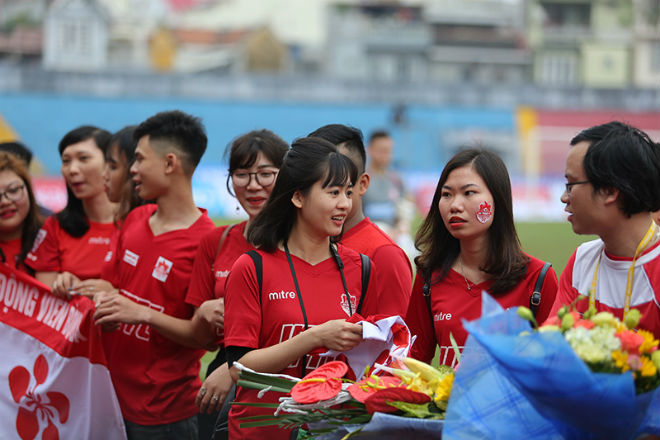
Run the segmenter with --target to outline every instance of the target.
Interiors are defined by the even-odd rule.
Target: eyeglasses
[[[4,196],[10,201],[13,202],[17,202],[23,198],[23,191],[26,185],[20,184],[21,185],[12,186],[8,187],[5,191],[0,192],[0,202]]]
[[[571,194],[572,187],[575,185],[591,183],[588,181],[577,181],[579,182],[574,182],[566,183],[565,186],[565,190],[567,194]]]
[[[234,186],[241,187],[248,186],[253,175],[256,183],[263,187],[266,187],[272,185],[277,175],[277,171],[267,170],[252,173],[248,172],[235,172],[231,174],[232,184],[233,182]]]

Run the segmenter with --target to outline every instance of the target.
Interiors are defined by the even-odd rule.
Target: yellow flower
[[[655,365],[652,360],[651,360],[647,357],[645,356],[641,358],[642,362],[642,366],[640,370],[641,376],[644,377],[651,377],[656,375],[657,371],[657,369]]]
[[[644,338],[644,340],[639,348],[640,353],[647,353],[651,352],[651,349],[658,346],[660,343],[659,341],[655,339],[652,333],[648,331],[640,329],[636,332]]]
[[[629,370],[628,359],[628,353],[622,352],[619,350],[617,350],[612,352],[612,358],[615,362],[616,367],[620,369],[622,371],[620,372],[625,372]]]
[[[448,401],[453,385],[454,375],[455,374],[451,373],[446,375],[443,379],[440,380],[435,391],[435,396],[434,401],[437,403],[444,401]]]
[[[433,395],[435,382],[437,381],[429,382],[424,379],[418,374],[412,379],[410,383],[406,388],[410,390],[420,392],[425,394],[432,398]]]

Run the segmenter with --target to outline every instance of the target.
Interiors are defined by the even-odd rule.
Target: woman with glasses
[[[114,218],[115,206],[108,198],[104,188],[103,173],[105,165],[105,153],[111,134],[105,130],[92,126],[81,126],[67,133],[59,143],[59,151],[61,158],[61,171],[67,186],[67,204],[63,210],[48,218],[39,232],[33,248],[28,255],[26,262],[36,273],[36,278],[51,287],[53,294],[67,296],[72,285],[80,280],[92,278],[100,278],[102,264],[108,252],[111,237],[115,230]]]
[[[29,174],[23,161],[10,153],[2,152],[0,156],[0,248],[2,260],[13,267],[33,275],[33,270],[24,264],[26,256],[31,248],[41,226],[42,221],[32,188]]]
[[[362,326],[347,321],[354,313],[377,314],[377,283],[362,284],[362,262],[360,254],[336,243],[352,205],[352,187],[357,178],[357,167],[332,144],[322,139],[309,137],[295,141],[285,159],[269,199],[248,229],[248,239],[258,250],[238,257],[226,282],[226,300],[225,341],[228,363],[221,366],[206,380],[197,398],[202,407],[222,403],[236,369],[230,365],[234,360],[256,371],[302,376],[332,359],[320,355],[328,350],[348,351],[362,341]],[[242,429],[238,426],[243,417],[268,413],[268,409],[232,405],[229,420],[229,438],[272,439],[289,438],[290,430],[273,427]],[[278,399],[277,393],[269,393],[260,400],[255,390],[237,387],[236,402],[245,403],[263,401],[271,403]]]
[[[234,195],[240,205],[248,215],[248,219],[238,224],[221,226],[202,239],[194,264],[192,279],[186,301],[199,309],[196,314],[207,327],[214,340],[214,346],[220,346],[217,356],[210,364],[206,372],[207,376],[226,361],[223,342],[225,281],[233,264],[239,256],[253,248],[246,239],[248,227],[265,204],[271,192],[284,156],[289,149],[289,145],[272,131],[263,129],[252,131],[235,139],[224,153],[228,154],[229,172],[226,185],[229,192]],[[216,408],[210,408],[214,411],[210,414],[202,413],[199,419],[199,438],[207,440],[211,438],[217,417]]]
[[[473,320],[481,315],[482,291],[489,292],[502,307],[524,306],[536,308],[536,319],[542,323],[548,316],[556,296],[557,278],[552,268],[544,268],[544,262],[525,254],[521,248],[513,220],[511,186],[506,166],[499,156],[486,150],[470,149],[459,152],[450,159],[441,174],[429,212],[417,234],[415,245],[422,253],[415,260],[417,272],[405,321],[417,339],[412,348],[411,356],[429,363],[440,346],[440,364],[454,366],[457,361],[454,355],[452,336],[461,351],[468,335],[462,325],[462,319]],[[540,297],[532,297],[540,279]]]

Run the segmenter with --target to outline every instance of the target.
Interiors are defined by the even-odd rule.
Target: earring
[[[236,204],[236,207],[235,210],[237,214],[240,210],[240,208],[239,204]]]

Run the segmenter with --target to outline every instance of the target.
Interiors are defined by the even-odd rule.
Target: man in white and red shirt
[[[200,120],[178,111],[160,113],[146,120],[136,130],[136,161],[131,170],[139,196],[146,200],[155,200],[155,204],[141,206],[133,210],[125,220],[117,244],[115,272],[110,281],[120,292],[97,295],[95,319],[100,324],[122,323],[107,340],[106,349],[109,367],[125,421],[129,439],[172,438],[197,439],[197,408],[194,401],[201,383],[199,377],[201,350],[191,348],[188,340],[176,332],[177,325],[187,325],[195,309],[184,301],[197,248],[202,237],[215,228],[205,211],[196,207],[192,195],[192,174],[206,148],[207,139]]]
[[[638,327],[651,331],[656,337],[660,337],[660,234],[653,221],[651,213],[660,209],[660,147],[640,130],[619,122],[611,122],[584,130],[572,139],[566,163],[566,190],[562,197],[569,220],[575,233],[599,235],[599,239],[582,244],[572,255],[560,277],[559,289],[552,312],[556,313],[561,306],[572,303],[580,295],[586,296],[576,302],[577,311],[585,312],[591,303],[599,311],[609,311],[621,318],[626,309],[636,308],[644,315]]]
[[[355,128],[339,124],[332,124],[321,127],[308,135],[322,138],[336,145],[340,152],[350,158],[356,166],[360,174],[354,187],[352,198],[352,207],[345,221],[341,243],[346,246],[360,253],[367,255],[378,267],[378,271],[374,274],[380,287],[378,309],[376,313],[391,316],[396,315],[405,316],[410,298],[412,286],[412,269],[410,261],[405,252],[382,230],[364,214],[362,199],[369,187],[370,177],[365,170],[366,160],[366,154],[360,130]]]

